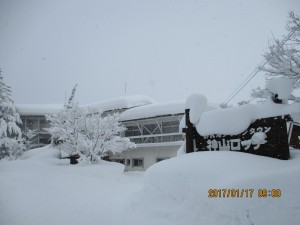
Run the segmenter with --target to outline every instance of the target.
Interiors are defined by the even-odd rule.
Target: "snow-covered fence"
[[[224,150],[245,152],[259,155],[272,157],[285,160],[289,158],[289,149],[287,128],[286,124],[290,117],[288,116],[280,116],[258,119],[255,122],[251,123],[249,127],[241,133],[236,135],[213,135],[201,136],[197,131],[196,127],[190,122],[190,109],[186,109],[185,114],[186,126],[183,130],[186,134],[186,152],[188,153],[196,151],[217,151]]]

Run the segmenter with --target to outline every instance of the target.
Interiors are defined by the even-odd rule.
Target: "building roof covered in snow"
[[[154,103],[155,101],[151,98],[146,96],[138,95],[134,95],[132,96],[124,96],[117,98],[100,102],[93,103],[91,104],[81,105],[81,107],[89,107],[94,108],[98,111],[103,111],[101,112],[119,109],[127,109],[139,106],[141,106]],[[55,113],[62,109],[63,108],[63,104],[16,104],[16,108],[18,112],[21,116],[43,116],[48,114]]]
[[[124,96],[117,98],[109,100],[93,103],[92,104],[80,105],[83,107],[90,107],[95,108],[100,111],[107,111],[119,109],[128,109],[139,106],[142,106],[155,103],[155,101],[151,98],[147,96],[139,95],[132,95],[130,96]]]
[[[123,121],[135,120],[139,119],[150,118],[161,116],[172,115],[183,114],[185,110],[185,102],[183,101],[172,101],[168,102],[156,103],[138,107],[129,109],[122,113],[121,112],[120,119],[118,120]]]
[[[55,113],[59,112],[63,107],[63,104],[16,104],[16,109],[18,113],[22,116],[43,116],[48,114]]]

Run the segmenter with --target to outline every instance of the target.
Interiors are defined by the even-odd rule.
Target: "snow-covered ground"
[[[90,225],[97,224],[114,225],[121,224],[158,225],[163,224],[167,225],[230,224],[273,224],[300,224],[300,150],[291,150],[291,159],[286,161],[243,153],[222,151],[218,152],[201,152],[184,155],[157,163],[144,173],[123,172],[123,164],[103,162],[97,165],[69,165],[67,160],[58,160],[58,151],[47,147],[28,151],[23,160],[11,161],[0,161],[0,224],[7,225],[80,225],[85,224]],[[209,189],[253,189],[253,197],[225,198],[209,198]],[[277,198],[268,197],[264,198],[258,198],[258,189],[281,189],[281,197]]]

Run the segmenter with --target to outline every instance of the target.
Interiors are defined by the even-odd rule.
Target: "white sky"
[[[268,42],[273,36],[278,37],[286,33],[284,28],[289,10],[294,10],[298,15],[300,10],[300,0],[195,0],[191,1],[167,0],[46,0],[0,0],[0,66],[6,83],[12,87],[15,103],[62,103],[74,85],[79,83],[77,97],[80,103],[85,104],[109,99],[124,95],[125,81],[127,85],[127,95],[136,94],[148,95],[159,101],[182,99],[193,93],[201,93],[207,96],[208,101],[219,103],[225,100],[233,91],[263,60],[262,54],[267,50]],[[249,89],[260,84],[264,86],[263,74],[259,74],[232,103],[248,97]]]

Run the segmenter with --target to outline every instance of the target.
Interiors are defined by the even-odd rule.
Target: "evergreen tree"
[[[4,81],[0,69],[0,159],[6,158],[9,159],[17,159],[22,154],[25,149],[23,142],[21,128],[16,124],[21,124],[22,122],[19,115],[16,111],[13,101],[11,97],[11,90],[10,86],[6,85]]]

